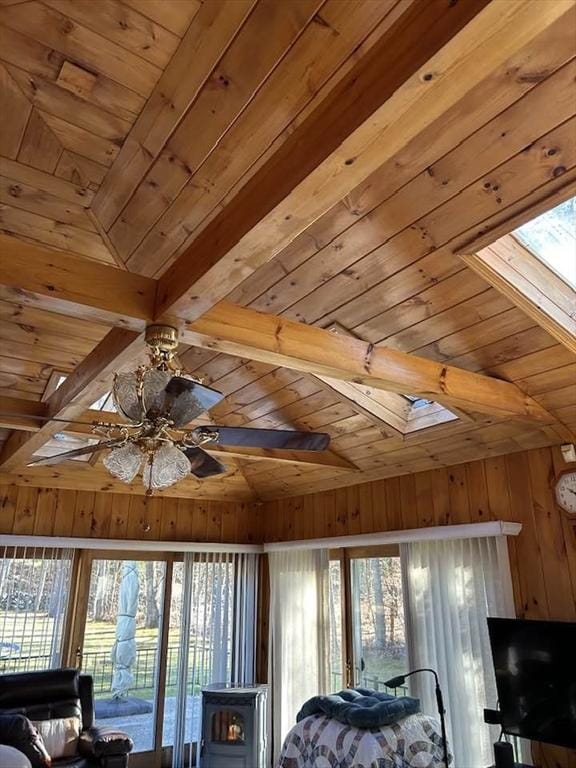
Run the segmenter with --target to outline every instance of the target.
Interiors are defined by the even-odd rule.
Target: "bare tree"
[[[371,558],[370,563],[373,586],[374,602],[374,647],[379,650],[384,650],[386,646],[386,622],[383,587],[382,588],[381,558]]]
[[[156,576],[154,566],[154,562],[146,560],[144,578],[145,583],[144,587],[145,601],[145,627],[148,629],[159,627],[159,612],[157,600],[157,593]]]

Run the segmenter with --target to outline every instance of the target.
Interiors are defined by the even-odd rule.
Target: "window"
[[[532,220],[514,231],[515,237],[519,240],[538,258],[550,267],[567,282],[576,288],[576,197],[561,204]]]
[[[351,585],[354,674],[355,685],[376,690],[386,690],[384,682],[407,671],[407,660],[400,556],[354,557],[351,562]]]
[[[343,603],[342,598],[342,576],[340,559],[331,559],[329,565],[329,655],[330,673],[329,678],[330,690],[335,691],[343,688],[346,683],[343,672],[344,657],[343,653],[342,616]]]
[[[158,682],[159,655],[166,562],[147,560],[93,559],[92,563],[86,620],[82,648],[82,670],[93,677],[96,720],[98,724],[126,731],[133,739],[135,753],[154,749],[154,707]]]
[[[0,554],[0,673],[23,672],[59,667],[62,662],[62,643],[71,579],[72,552],[68,550],[18,547],[4,549]]]
[[[330,570],[330,688],[334,691],[347,685],[386,691],[385,681],[408,670],[401,566],[398,546],[337,550],[331,551]],[[403,687],[397,691],[399,695],[404,695],[407,689]],[[343,667],[344,657],[346,661],[344,676]]]
[[[195,746],[200,739],[201,717],[201,692],[203,687],[212,684],[253,682],[255,670],[255,635],[258,555],[239,553],[186,553],[183,562],[174,563],[169,621],[166,680],[162,742],[164,746],[173,746],[173,764],[189,766],[194,760]],[[236,712],[224,712],[218,726],[225,741],[243,739],[243,724]]]

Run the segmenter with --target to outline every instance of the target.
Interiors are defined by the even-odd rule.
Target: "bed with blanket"
[[[277,768],[444,768],[440,728],[437,720],[419,712],[419,700],[406,697],[397,698],[363,689],[356,689],[329,696],[317,696],[307,702],[298,715],[297,722],[285,739]]]

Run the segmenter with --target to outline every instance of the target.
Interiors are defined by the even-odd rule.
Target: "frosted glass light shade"
[[[138,447],[131,442],[121,447],[115,449],[108,454],[103,460],[104,465],[112,475],[124,482],[129,483],[134,479],[138,472],[143,461],[143,457],[142,453]]]
[[[152,463],[147,459],[143,469],[143,484],[149,490],[156,490],[166,488],[186,478],[190,474],[191,468],[190,462],[181,450],[170,444],[166,444],[154,453]]]
[[[137,372],[120,373],[116,375],[113,387],[113,395],[116,406],[126,417],[135,422],[140,422],[149,411],[157,411],[161,409],[164,398],[164,390],[173,375],[169,372],[151,369],[143,373]],[[142,404],[138,398],[138,389],[140,380],[142,380]]]

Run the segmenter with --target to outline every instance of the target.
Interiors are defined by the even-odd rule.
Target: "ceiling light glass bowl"
[[[126,483],[132,482],[138,473],[143,461],[144,457],[139,447],[133,443],[128,443],[111,451],[103,460],[104,465],[112,475]]]
[[[143,469],[143,483],[148,492],[166,488],[188,477],[191,470],[191,463],[181,450],[172,444],[167,443],[148,457]]]

